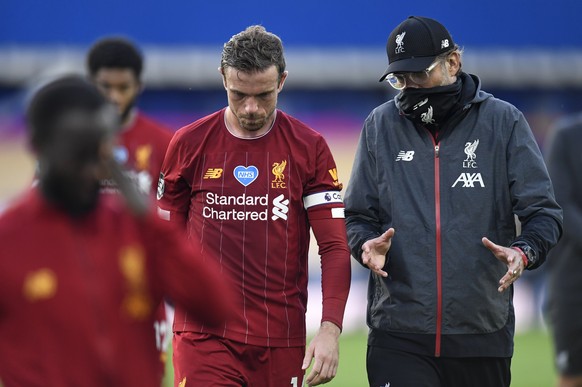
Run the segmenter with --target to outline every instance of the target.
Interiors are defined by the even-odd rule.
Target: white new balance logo
[[[289,200],[284,198],[284,194],[282,194],[273,199],[272,220],[276,220],[280,218],[280,219],[287,220],[287,214],[289,210],[288,203],[289,205]]]
[[[412,161],[415,151],[400,151],[395,161]]]

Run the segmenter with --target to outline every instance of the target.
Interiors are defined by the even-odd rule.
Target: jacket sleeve
[[[362,263],[361,252],[362,245],[367,241],[378,236],[382,233],[379,209],[379,200],[376,159],[375,154],[374,121],[372,113],[366,120],[362,131],[360,135],[349,182],[344,200],[346,212],[346,225],[349,245],[351,250],[352,257],[365,267]]]
[[[535,251],[535,260],[527,269],[534,269],[540,266],[545,260],[550,249],[558,243],[562,233],[562,210],[556,201],[552,184],[540,150],[531,130],[522,113],[518,113],[507,149],[509,183],[514,212],[521,223],[521,232],[511,246],[519,246],[525,243]]]

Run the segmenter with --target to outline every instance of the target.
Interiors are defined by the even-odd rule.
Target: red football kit
[[[234,317],[220,327],[210,327],[180,308],[176,308],[174,323],[174,344],[180,343],[181,332],[195,332],[187,340],[206,334],[234,341],[231,353],[242,351],[236,343],[271,348],[300,348],[299,357],[280,358],[294,370],[271,385],[287,385],[302,382],[301,359],[306,341],[306,316],[308,277],[308,255],[311,227],[318,242],[322,268],[323,314],[322,320],[332,322],[341,328],[350,284],[350,258],[344,220],[344,209],[335,161],[324,139],[319,133],[278,109],[272,128],[260,138],[237,138],[226,128],[224,108],[177,131],[169,146],[163,166],[157,193],[160,216],[185,228],[190,239],[201,244],[205,252],[216,258],[224,275],[233,285],[236,300]],[[174,346],[174,366],[179,383],[185,374],[201,383],[206,382],[191,365],[201,356],[188,358],[186,351],[176,356],[179,347]],[[257,365],[265,373],[260,385],[269,385],[266,380],[279,372],[283,367],[273,370]],[[213,350],[211,346],[199,351]],[[222,374],[230,371],[219,369]]]
[[[116,160],[125,167],[130,178],[135,181],[140,189],[144,192],[154,194],[156,189],[160,171],[168,145],[173,135],[172,131],[148,117],[141,112],[137,111],[130,126],[122,129],[118,135],[118,140],[114,152]]]
[[[165,295],[197,317],[214,324],[220,323],[227,313],[229,295],[218,271],[200,256],[200,247],[193,247],[174,227],[153,214],[137,219],[122,205],[117,195],[102,195],[96,209],[82,218],[71,218],[48,203],[35,188],[0,215],[0,379],[4,386],[121,386],[160,387],[162,376],[152,328],[155,310]]]

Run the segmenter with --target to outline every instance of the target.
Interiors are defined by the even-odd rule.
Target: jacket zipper
[[[434,161],[435,207],[436,235],[436,269],[437,291],[437,315],[435,335],[435,357],[440,357],[441,349],[442,312],[442,262],[441,239],[441,228],[440,205],[440,167],[439,152],[440,148],[433,138],[435,156]]]

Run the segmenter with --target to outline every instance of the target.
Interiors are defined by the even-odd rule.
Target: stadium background
[[[138,103],[144,111],[175,129],[224,106],[226,99],[217,70],[222,44],[234,34],[251,24],[260,24],[282,37],[285,44],[289,76],[280,99],[280,108],[296,116],[324,134],[329,142],[338,164],[340,178],[347,184],[356,141],[363,121],[370,110],[394,95],[390,86],[376,82],[386,66],[385,43],[390,30],[411,14],[434,17],[447,26],[456,42],[464,48],[463,70],[480,76],[485,90],[514,104],[525,113],[542,150],[556,120],[567,114],[582,110],[582,29],[579,24],[582,2],[575,0],[527,0],[472,2],[453,0],[404,2],[391,0],[331,1],[300,0],[284,2],[249,0],[242,2],[226,0],[220,2],[185,0],[127,2],[107,0],[97,2],[58,0],[0,0],[0,183],[0,208],[14,198],[30,181],[34,164],[23,140],[23,111],[28,93],[39,82],[58,74],[84,71],[84,57],[90,45],[103,35],[122,35],[136,41],[145,54],[145,90]],[[540,318],[544,271],[526,274],[518,284],[515,294],[519,331],[544,328]],[[346,317],[346,331],[364,330],[365,288],[366,272],[354,264],[354,280]],[[311,332],[317,327],[320,308],[317,250],[314,246],[312,253],[310,301],[307,321]]]

